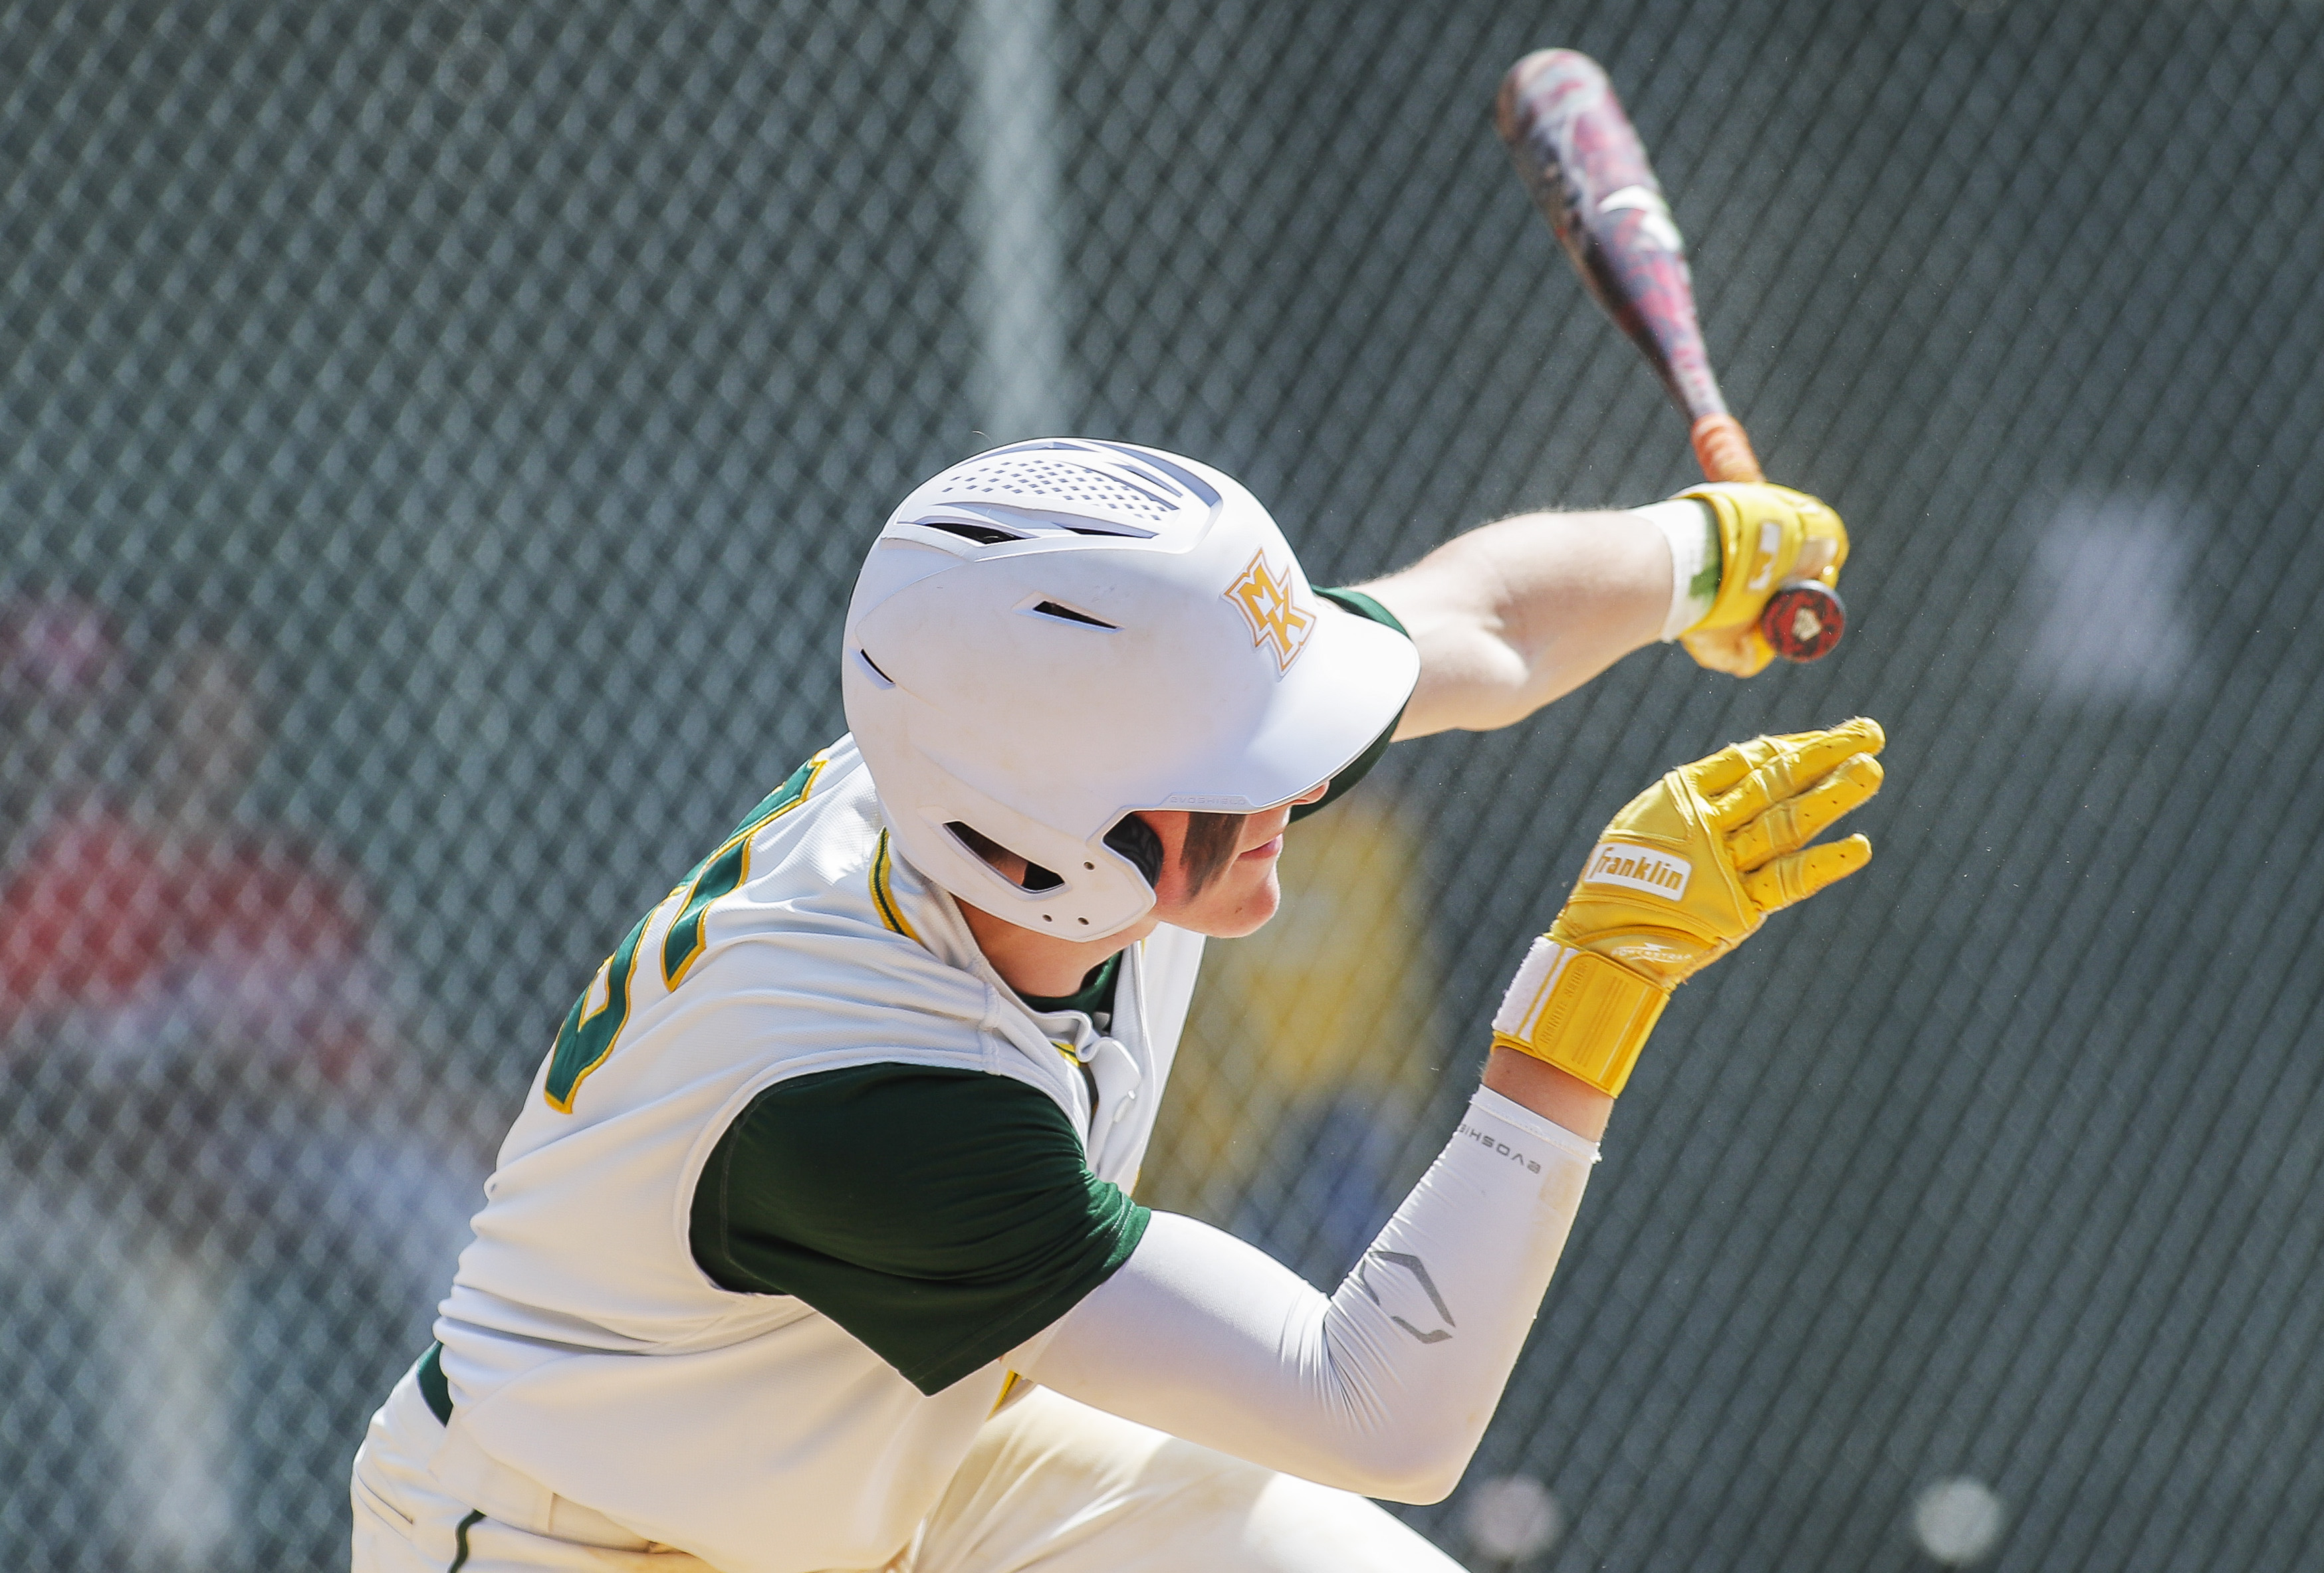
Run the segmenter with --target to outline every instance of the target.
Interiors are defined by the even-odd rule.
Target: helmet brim
[[[1144,808],[1239,813],[1260,812],[1302,797],[1352,763],[1394,723],[1410,698],[1419,674],[1419,652],[1406,635],[1319,597],[1316,625],[1247,733],[1207,759],[1187,761],[1183,778],[1202,789],[1175,792],[1158,801],[1122,805],[1125,810]]]

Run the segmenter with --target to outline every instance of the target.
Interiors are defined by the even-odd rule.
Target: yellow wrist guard
[[[1591,952],[1571,949],[1545,935],[1536,939],[1511,984],[1494,1019],[1493,1044],[1516,1050],[1556,1066],[1611,1097],[1618,1095],[1670,996],[1620,965]]]
[[[1672,989],[1756,931],[1768,914],[1803,900],[1869,861],[1870,845],[1862,835],[1810,847],[1814,836],[1877,792],[1884,777],[1875,755],[1886,743],[1877,723],[1861,718],[1826,731],[1757,739],[1671,771],[1609,822],[1557,919],[1529,952],[1494,1019],[1494,1043],[1544,1060],[1610,1095],[1618,1095]]]
[[[1764,483],[1715,483],[1692,487],[1678,495],[1705,504],[1713,514],[1723,556],[1720,584],[1709,612],[1680,641],[1702,666],[1742,676],[1753,676],[1773,659],[1774,652],[1757,628],[1761,612],[1778,587],[1787,580],[1805,577],[1835,586],[1849,549],[1845,526],[1836,512],[1818,499],[1788,488]]]

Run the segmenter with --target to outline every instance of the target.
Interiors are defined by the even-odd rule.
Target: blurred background
[[[1489,129],[1499,73],[1553,42],[1597,54],[1628,102],[1689,239],[1712,355],[1773,475],[1830,498],[1853,528],[1849,639],[1830,661],[1736,684],[1658,648],[1513,730],[1415,743],[1290,843],[1284,916],[1213,955],[1144,1193],[1239,1230],[1329,1285],[1451,1127],[1501,987],[1608,814],[1655,772],[1738,737],[1870,713],[1889,729],[1889,790],[1861,816],[1879,860],[1679,995],[1617,1115],[1585,1214],[1509,1394],[1462,1490],[1411,1521],[1480,1568],[2294,1569],[2324,1545],[2324,5],[2315,0],[1628,0],[1619,4],[1023,0],[88,3],[0,5],[0,1561],[24,1573],[344,1567],[346,1467],[367,1413],[423,1344],[493,1146],[569,1001],[622,931],[756,799],[843,728],[833,649],[856,561],[895,500],[940,465],[1001,439],[1063,429],[1177,448],[1237,474],[1273,507],[1319,584],[1358,582],[1509,511],[1645,502],[1692,479],[1680,418],[1572,278]]]

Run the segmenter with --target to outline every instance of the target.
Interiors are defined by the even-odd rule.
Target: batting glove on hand
[[[1811,578],[1834,588],[1849,550],[1846,529],[1839,515],[1821,500],[1786,487],[1763,483],[1714,483],[1692,487],[1678,495],[1706,504],[1713,514],[1723,556],[1719,586],[1709,613],[1680,639],[1700,665],[1741,677],[1752,676],[1769,664],[1775,653],[1758,627],[1762,612],[1779,586],[1790,579]]]
[[[1758,738],[1674,770],[1629,803],[1609,823],[1557,919],[1529,952],[1494,1018],[1494,1044],[1540,1058],[1610,1095],[1618,1095],[1673,989],[1756,931],[1768,914],[1797,903],[1869,862],[1870,844],[1862,834],[1812,847],[1812,839],[1878,790],[1884,771],[1874,756],[1886,743],[1878,723],[1860,717],[1827,731]]]

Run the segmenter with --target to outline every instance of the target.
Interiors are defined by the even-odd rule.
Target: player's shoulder
[[[573,1007],[545,1066],[541,1102],[561,1114],[611,1113],[700,1080],[705,1086],[733,1074],[795,1073],[851,1058],[893,1056],[979,1066],[991,1056],[991,990],[959,912],[895,858],[875,791],[851,740],[844,738],[803,764],[765,796],[636,924]]]
[[[677,1027],[733,1013],[764,1011],[783,1039],[836,1050],[844,1041],[917,1060],[927,1055],[955,1063],[981,1064],[1000,1053],[994,1036],[1039,1041],[1036,1026],[1004,1007],[1006,997],[954,901],[898,853],[877,790],[851,737],[844,737],[793,773],[665,903],[669,914],[649,920],[648,928],[677,964],[663,966]]]
[[[762,802],[693,878],[696,885],[718,889],[715,934],[734,941],[779,936],[805,943],[811,952],[816,940],[866,939],[888,966],[908,966],[920,957],[952,971],[974,972],[975,946],[954,905],[898,854],[875,785],[851,736],[844,736],[806,763]]]

